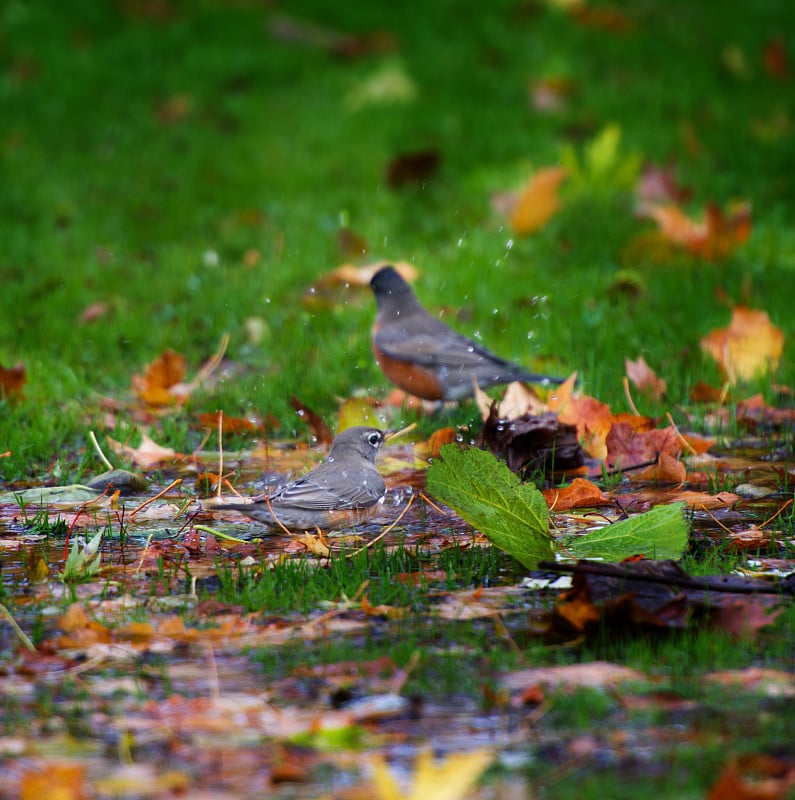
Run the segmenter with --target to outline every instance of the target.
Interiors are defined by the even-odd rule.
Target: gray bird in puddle
[[[207,506],[208,510],[216,511],[235,510],[271,528],[285,527],[289,530],[330,529],[355,526],[366,521],[375,510],[377,503],[385,496],[386,484],[375,466],[376,455],[385,438],[385,433],[379,429],[365,426],[355,426],[342,431],[334,440],[327,459],[305,475],[290,482],[266,498],[260,498],[251,503],[228,503]]]

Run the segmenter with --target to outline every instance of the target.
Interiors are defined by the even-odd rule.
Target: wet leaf
[[[381,756],[373,757],[370,761],[373,772],[373,781],[374,795],[380,800],[463,800],[470,796],[470,791],[480,776],[493,761],[494,755],[491,751],[481,750],[451,754],[436,764],[430,750],[424,750],[418,753],[412,778],[412,788],[407,794],[403,792]]]
[[[441,448],[441,458],[429,467],[427,478],[427,491],[451,507],[463,518],[486,536],[497,546],[509,553],[527,567],[533,569],[540,560],[551,557],[553,551],[548,526],[548,510],[542,494],[532,484],[521,484],[517,476],[489,453],[473,448],[464,450],[455,445],[447,445]]]
[[[731,322],[728,327],[713,330],[701,340],[701,349],[714,358],[731,383],[735,383],[741,380],[748,380],[776,369],[783,351],[784,333],[772,323],[766,312],[738,306],[733,309]]]
[[[7,492],[0,495],[0,503],[17,503],[17,497],[26,505],[69,504],[77,504],[96,499],[99,492],[86,486],[77,484],[63,486],[49,487],[41,487],[14,492]]]
[[[650,511],[587,533],[578,537],[565,538],[565,549],[575,558],[598,558],[608,561],[620,561],[635,555],[641,554],[653,559],[680,559],[687,545],[689,528],[683,514],[685,503],[679,502],[656,507]]]
[[[599,487],[590,481],[582,478],[576,478],[568,487],[548,489],[542,493],[551,511],[561,512],[574,508],[589,508],[608,504],[612,502]]]
[[[137,448],[122,444],[110,437],[106,437],[107,442],[116,455],[129,459],[139,467],[152,467],[165,462],[171,462],[185,458],[172,449],[160,446],[150,437],[146,434],[142,434],[141,444]]]

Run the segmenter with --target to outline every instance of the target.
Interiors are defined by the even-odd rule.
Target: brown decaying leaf
[[[763,62],[766,70],[769,75],[777,79],[784,79],[788,77],[790,71],[789,58],[785,44],[783,40],[777,38],[766,43],[763,50]]]
[[[641,391],[645,393],[650,399],[657,400],[661,399],[666,393],[667,385],[665,380],[658,377],[645,361],[644,357],[641,354],[635,361],[625,358],[625,368],[628,379]]]
[[[363,257],[369,250],[369,246],[366,240],[350,228],[344,227],[339,229],[337,236],[337,244],[341,257],[347,259],[354,259]]]
[[[308,426],[317,442],[322,445],[331,445],[333,440],[333,436],[328,426],[321,416],[307,406],[295,396],[291,396],[290,401],[291,406]]]
[[[142,467],[150,467],[186,458],[171,448],[166,448],[159,445],[147,435],[143,433],[141,444],[137,449],[123,444],[109,437],[105,437],[107,442],[116,455],[128,458],[136,465]]]
[[[795,766],[793,762],[758,754],[751,754],[731,759],[707,794],[707,800],[786,800],[795,785]]]
[[[4,367],[0,364],[0,396],[5,397],[10,399],[22,397],[22,391],[27,379],[24,364],[21,362],[13,367]]]
[[[702,350],[714,358],[731,383],[751,379],[756,376],[776,369],[783,351],[784,333],[772,323],[766,312],[737,305],[732,311],[732,318],[728,327],[713,330],[701,340]]]
[[[439,457],[441,446],[455,442],[458,435],[457,428],[449,426],[434,431],[431,435],[428,443],[431,457]]]
[[[560,206],[559,193],[560,186],[568,174],[566,169],[559,167],[547,167],[537,171],[520,192],[509,215],[509,221],[515,232],[520,235],[525,235],[533,233],[542,228],[554,215]]]
[[[586,27],[593,28],[618,35],[626,35],[632,32],[634,28],[634,22],[621,10],[615,7],[602,6],[598,7],[584,4],[574,5],[570,10],[571,16],[580,24]]]
[[[606,461],[608,457],[606,440],[613,423],[613,416],[609,406],[589,396],[573,396],[573,382],[570,377],[566,382],[556,389],[550,397],[548,403],[551,410],[556,411],[561,422],[576,425],[578,438],[587,454],[602,461]]]
[[[279,427],[279,420],[271,414],[263,421],[258,415],[251,418],[235,417],[223,415],[221,420],[224,433],[238,434],[263,432]],[[200,427],[217,431],[220,412],[201,413],[196,417]]]

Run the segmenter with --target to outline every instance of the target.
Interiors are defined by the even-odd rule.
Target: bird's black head
[[[408,284],[393,266],[385,266],[378,271],[373,277],[370,282],[371,288],[377,297],[388,294],[393,294],[412,291]]]

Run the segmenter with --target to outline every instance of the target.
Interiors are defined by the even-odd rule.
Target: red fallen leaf
[[[650,399],[657,400],[661,399],[665,394],[667,387],[665,379],[660,379],[648,365],[641,354],[635,362],[625,357],[625,368],[627,376],[632,383],[641,391],[645,393]]]
[[[631,480],[640,481],[649,481],[668,482],[680,484],[685,482],[687,476],[685,465],[674,457],[662,451],[659,456],[658,463],[636,472],[631,472],[629,476]]]
[[[291,395],[290,404],[292,407],[309,427],[314,437],[319,444],[324,445],[332,445],[333,437],[329,428],[321,416],[315,412],[296,397]]]
[[[18,398],[22,397],[22,390],[26,382],[26,376],[24,364],[21,362],[14,367],[4,367],[0,364],[0,396],[8,398]]]
[[[659,454],[665,453],[674,458],[678,457],[681,450],[681,444],[675,430],[671,427],[661,429],[645,430],[636,430],[624,421],[613,424],[606,438],[607,460],[621,469],[625,469],[656,460]]]
[[[731,759],[707,795],[707,800],[785,800],[795,784],[795,766],[790,762],[762,755],[747,755]]]
[[[737,305],[732,311],[731,323],[725,328],[715,329],[701,340],[701,348],[716,360],[719,366],[731,383],[751,379],[758,375],[773,371],[777,368],[784,346],[784,332],[774,325],[766,312]]]
[[[695,221],[685,215],[678,206],[671,204],[650,205],[643,214],[657,222],[660,234],[667,240],[681,248],[710,260],[722,258],[747,241],[751,231],[750,208],[747,203],[736,205],[727,215],[714,204],[708,204],[703,221]]]
[[[727,392],[722,388],[713,387],[700,380],[690,391],[690,398],[693,402],[702,403],[709,403],[725,401],[728,397]]]
[[[578,436],[584,450],[593,457],[603,461],[607,460],[608,452],[606,442],[607,436],[613,424],[613,416],[609,406],[591,397],[585,396],[574,396],[573,389],[576,378],[576,372],[552,392],[548,400],[549,409],[556,412],[561,422],[576,426]]]
[[[559,489],[549,489],[543,492],[544,498],[550,509],[559,512],[574,508],[591,507],[609,504],[611,501],[598,486],[583,478],[575,478],[570,486]]]
[[[388,185],[392,188],[399,188],[411,183],[424,183],[436,173],[441,161],[441,155],[438,150],[433,148],[424,150],[399,154],[389,162],[386,174]]]

